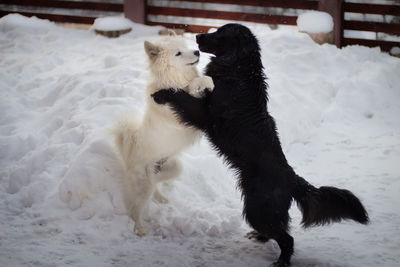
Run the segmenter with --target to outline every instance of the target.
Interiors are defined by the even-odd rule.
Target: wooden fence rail
[[[348,2],[344,2],[344,8],[345,12],[361,13],[366,14],[373,14],[388,15],[399,16],[400,12],[400,5],[388,5],[372,4],[354,3]]]
[[[146,7],[146,23],[150,25],[163,25],[169,27],[183,28],[188,31],[201,32],[206,31],[213,26],[208,26],[189,23],[179,23],[156,21],[151,18],[155,16],[168,16],[205,19],[213,19],[231,21],[245,21],[257,23],[289,25],[296,25],[297,16],[293,15],[280,15],[260,13],[248,12],[245,11],[237,12],[226,10],[193,9],[178,7],[168,7],[152,5],[148,0]],[[308,9],[315,10],[318,8],[318,1],[314,0],[300,0],[268,1],[250,0],[246,1],[234,0],[200,0],[191,2],[212,4],[216,4],[257,7],[274,8]],[[177,0],[177,2],[182,2],[185,0]]]
[[[239,5],[243,6],[268,7],[284,8],[303,9],[317,9],[319,0],[282,0],[278,1],[274,0],[190,0],[173,0],[179,2],[192,2],[201,3],[222,4]]]
[[[71,15],[71,11],[81,10],[84,11],[96,11],[100,14],[123,14],[124,6],[123,4],[108,3],[100,2],[73,1],[63,0],[0,0],[0,16],[15,12],[15,10],[24,10],[22,11],[16,11],[25,16],[35,16],[42,19],[47,19],[55,22],[66,23],[71,23],[92,24],[98,16],[92,15]],[[57,12],[48,12],[52,10],[57,10]],[[37,10],[33,9],[35,8],[40,8]],[[86,12],[80,12],[84,14]]]
[[[0,0],[0,4],[16,5],[36,7],[50,7],[55,8],[78,9],[91,10],[106,11],[123,12],[123,4],[119,4],[100,2],[96,2],[74,1],[50,0]]]

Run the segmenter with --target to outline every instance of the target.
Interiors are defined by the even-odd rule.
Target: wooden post
[[[146,22],[146,0],[124,0],[124,12],[126,17],[131,20],[137,23],[140,23],[145,24]]]
[[[318,6],[318,10],[321,11],[329,13],[332,16],[334,24],[333,34],[334,44],[339,48],[341,48],[343,43],[343,21],[344,19],[343,0],[320,0]]]

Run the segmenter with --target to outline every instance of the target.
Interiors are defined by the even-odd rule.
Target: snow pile
[[[299,30],[299,31],[303,32],[312,33],[327,33],[332,31],[334,26],[333,21],[331,15],[325,12],[317,11],[309,11],[299,15],[297,19],[297,26]]]
[[[0,32],[9,32],[13,31],[17,32],[24,31],[24,33],[36,33],[45,31],[56,28],[56,26],[54,23],[47,20],[38,19],[37,17],[28,18],[23,16],[19,14],[11,14],[1,18],[2,22],[0,25]]]
[[[91,28],[91,30],[96,31],[100,31],[104,32],[111,31],[123,31],[127,30],[132,29],[129,33],[130,37],[133,38],[147,36],[152,36],[157,35],[160,30],[165,29],[165,27],[161,26],[157,26],[149,27],[132,21],[126,18],[122,17],[105,17],[101,18],[97,18]],[[113,64],[111,59],[111,65]]]
[[[101,18],[96,18],[92,27],[93,29],[103,31],[110,31],[123,30],[130,29],[134,27],[134,23],[128,19],[123,17],[105,17]]]
[[[96,35],[91,31],[59,28],[51,22],[9,14],[0,20],[0,176],[0,259],[3,266],[66,266],[264,266],[276,259],[279,250],[273,241],[265,245],[252,242],[243,237],[249,229],[241,218],[241,200],[233,174],[217,156],[205,138],[182,155],[184,170],[180,178],[162,186],[161,190],[171,201],[167,204],[152,203],[148,213],[149,235],[140,239],[132,233],[133,223],[127,215],[121,197],[123,171],[107,130],[120,114],[142,115],[145,103],[143,95],[149,73],[143,45],[144,40],[156,41],[159,28],[135,24],[131,32],[115,40]],[[396,266],[400,264],[398,254],[399,240],[393,237],[400,235],[400,201],[398,197],[400,186],[400,121],[399,60],[375,49],[356,46],[339,49],[330,45],[318,46],[305,35],[294,31],[267,31],[261,27],[253,29],[259,39],[269,84],[270,111],[276,119],[283,147],[289,161],[298,173],[317,186],[330,185],[347,188],[359,196],[370,213],[372,224],[365,227],[351,222],[304,230],[298,225],[302,217],[295,206],[292,210],[292,232],[296,243],[295,266]],[[196,47],[193,35],[186,35],[190,47]],[[203,68],[209,60],[203,53],[199,67]]]
[[[390,54],[397,56],[400,56],[400,47],[394,47],[390,50]]]

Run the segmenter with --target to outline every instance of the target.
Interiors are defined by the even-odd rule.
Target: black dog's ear
[[[144,46],[147,56],[148,54],[149,59],[153,60],[157,57],[161,50],[159,47],[147,41],[144,42]]]
[[[259,51],[260,53],[260,49],[259,47],[257,38],[249,31],[242,34],[242,39],[241,37],[239,41],[238,39],[239,47],[240,45],[242,51],[241,55],[247,57],[252,56],[256,56],[257,58]],[[258,54],[256,55],[253,54]]]
[[[256,59],[260,57],[259,54],[260,50],[257,39],[254,35],[248,28],[241,25],[233,24],[232,27],[225,30],[226,35],[230,38],[229,43],[222,51],[227,51],[229,52],[223,55],[223,61],[225,65],[234,64],[237,60],[242,61],[242,59],[246,59],[245,62],[246,62],[250,59]]]

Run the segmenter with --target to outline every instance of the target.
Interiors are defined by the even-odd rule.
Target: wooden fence
[[[400,46],[400,41],[388,41],[346,37],[343,31],[364,31],[394,35],[400,35],[400,24],[380,22],[354,20],[345,18],[347,13],[373,14],[378,15],[400,17],[400,5],[365,4],[344,2],[344,0],[283,0],[279,1],[273,0],[174,0],[174,5],[165,5],[166,0],[126,0],[122,3],[96,2],[96,0],[86,1],[56,0],[0,0],[0,16],[17,11],[21,14],[27,16],[33,16],[58,22],[92,24],[96,17],[110,15],[123,14],[137,22],[153,25],[162,25],[172,28],[180,28],[192,32],[204,32],[217,25],[203,25],[199,23],[190,23],[195,19],[214,21],[244,21],[277,25],[296,25],[297,13],[306,10],[320,10],[330,13],[334,20],[334,43],[339,47],[352,44],[358,44],[372,47],[380,46],[383,51],[388,51],[394,46]],[[281,15],[268,13],[270,9],[289,10]],[[169,18],[165,21],[158,20],[160,17]],[[39,11],[45,9],[55,12],[49,12]],[[236,10],[231,7],[245,7]],[[254,11],[255,7],[262,12]],[[187,21],[182,24],[182,19]],[[213,9],[216,5],[219,9]],[[77,9],[83,12],[77,13]]]
[[[92,24],[97,17],[111,15],[123,14],[124,6],[122,3],[118,4],[113,3],[101,2],[72,1],[62,0],[0,0],[0,17],[10,13],[14,13],[16,12],[27,17],[35,16],[42,19],[47,19],[55,22],[66,23]]]
[[[191,32],[207,32],[212,26],[208,26],[188,23],[186,24],[168,23],[151,20],[151,17],[156,16],[167,16],[182,17],[206,19],[215,19],[233,21],[243,21],[279,25],[296,25],[297,15],[278,15],[270,14],[252,13],[244,11],[236,12],[220,10],[193,9],[176,7],[167,7],[150,5],[152,1],[148,1],[148,4],[146,8],[147,17],[146,18],[146,24],[153,25],[163,25],[167,27],[181,28]],[[301,1],[296,0],[276,1],[268,1],[248,0],[244,1],[232,0],[202,0],[198,1],[193,1],[198,3],[217,4],[257,7],[272,8],[280,8],[303,9],[318,10],[318,1]],[[185,0],[179,0],[176,2],[182,2]]]
[[[400,35],[400,23],[388,23],[368,21],[348,20],[344,20],[343,27],[344,30],[366,31],[370,32],[379,33],[384,33],[392,35]],[[368,4],[352,3],[344,2],[343,7],[343,12],[347,12],[363,14],[368,14],[387,15],[400,17],[400,5],[388,5]],[[354,38],[348,38],[344,37],[343,40],[342,46],[358,44],[371,47],[380,46],[383,51],[389,51],[392,47],[396,46],[400,47],[400,41],[395,42],[391,41],[377,40]]]

